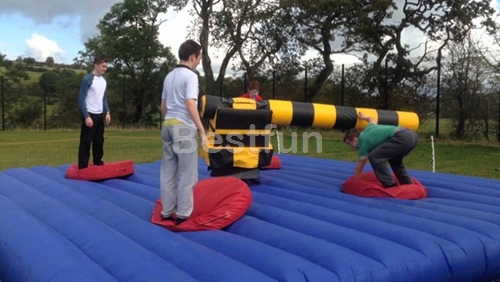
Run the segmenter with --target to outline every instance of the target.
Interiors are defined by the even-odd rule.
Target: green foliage
[[[42,73],[42,74],[39,79],[39,84],[45,93],[52,93],[56,92],[57,78],[57,74],[53,71],[49,71]]]
[[[6,55],[5,55],[0,52],[0,67],[2,67],[6,64],[6,60],[5,59]]]
[[[49,56],[50,57],[47,57],[45,64],[50,67],[53,67],[55,62],[53,57]]]
[[[443,68],[445,71],[443,78],[442,97],[447,106],[444,110],[444,114],[452,119],[454,128],[453,136],[460,139],[469,140],[477,139],[482,136],[483,138],[488,139],[490,134],[490,129],[494,123],[490,121],[498,116],[498,107],[491,107],[491,105],[497,105],[498,91],[492,70],[481,55],[477,42],[468,37],[464,42],[452,44],[449,49],[449,53],[448,60],[444,61]]]
[[[34,65],[36,63],[36,59],[31,57],[27,57],[22,60],[25,64],[30,65]]]
[[[103,54],[112,60],[106,76],[113,123],[129,126],[157,126],[159,95],[165,75],[176,63],[175,55],[158,40],[158,31],[164,20],[161,16],[171,8],[178,10],[191,4],[195,10],[194,33],[203,45],[203,62],[204,76],[200,80],[205,93],[215,95],[221,87],[221,95],[227,97],[239,96],[245,89],[243,77],[224,77],[232,59],[239,56],[241,64],[233,65],[233,70],[245,72],[249,78],[261,81],[263,98],[298,101],[307,101],[358,107],[383,108],[416,112],[423,122],[436,110],[436,54],[454,42],[465,46],[464,39],[474,24],[480,20],[489,31],[494,31],[492,19],[493,9],[489,0],[428,0],[418,1],[368,0],[268,1],[254,0],[250,1],[126,0],[113,6],[98,24],[99,34],[85,42],[85,49],[73,66],[75,73],[63,72],[64,66],[56,65],[47,58],[46,64],[37,62],[32,58],[19,58],[14,62],[6,61],[4,55],[0,54],[0,71],[6,80],[5,86],[9,108],[6,112],[8,121],[18,120],[14,109],[40,93],[39,85],[48,93],[50,109],[49,125],[57,128],[78,126],[80,120],[76,99],[82,75],[90,70],[93,56]],[[463,73],[447,70],[442,106],[444,117],[455,119],[451,125],[455,131],[450,137],[470,140],[479,136],[490,138],[499,125],[496,119],[498,102],[496,82],[491,78],[482,85],[484,91],[473,91],[467,60],[457,60],[453,65],[454,69],[463,69]],[[337,75],[340,71],[333,63],[332,54],[351,52],[362,56],[362,63],[346,67],[344,81]],[[217,81],[213,77],[209,47],[225,51]],[[410,46],[403,40],[410,30],[429,40],[418,46]],[[306,62],[301,60],[306,49],[314,50],[318,56]],[[28,120],[22,126],[30,126]]]
[[[56,102],[53,112],[48,121],[48,128],[76,128],[81,122],[81,112],[78,106],[77,101],[79,91],[84,74],[77,71],[67,69],[63,69],[55,72],[57,81],[55,94],[53,94],[53,98]]]
[[[163,21],[160,17],[161,13],[166,13],[169,6],[168,0],[125,0],[124,2],[115,4],[98,24],[99,34],[84,43],[86,50],[80,53],[80,62],[91,62],[93,57],[99,54],[103,54],[110,59],[112,67],[108,69],[108,76],[111,82],[108,93],[110,97],[121,95],[116,92],[112,81],[123,81],[117,77],[126,76],[126,84],[131,95],[128,108],[133,110],[130,116],[126,114],[123,118],[131,118],[132,123],[144,123],[144,110],[158,103],[158,93],[162,92],[157,90],[162,84],[163,78],[159,79],[159,75],[165,73],[165,69],[170,70],[176,65],[176,60],[170,49],[163,46],[158,39],[159,28]],[[151,122],[146,119],[146,123]]]
[[[15,167],[28,167],[44,165],[55,166],[76,163],[79,138],[79,130],[70,130],[58,131],[50,130],[48,131],[12,131],[0,132],[0,170]],[[498,162],[500,151],[498,146],[485,146],[469,144],[446,142],[438,139],[435,143],[435,164],[436,172],[500,179],[500,168]],[[137,164],[161,160],[161,144],[159,130],[116,130],[107,128],[105,134],[104,160],[110,162],[131,159]],[[315,138],[310,138],[305,148],[302,136],[303,132],[312,133],[312,130],[293,129],[286,129],[280,128],[282,148],[292,148],[292,133],[296,131],[296,152],[291,151],[285,154],[296,154],[322,158],[327,158],[351,162],[355,162],[357,158],[356,150],[352,149],[342,142],[342,133],[331,130],[324,130],[320,131],[322,138],[321,147]],[[432,171],[432,147],[429,139],[421,136],[418,146],[405,158],[405,163],[409,169]],[[278,151],[277,138],[273,136],[272,141],[276,154]]]
[[[30,97],[22,103],[22,106],[18,105],[11,109],[12,113],[11,122],[18,127],[23,128],[38,128],[38,125],[42,124],[40,121],[42,117],[43,113],[43,107],[40,106],[44,104],[40,97]]]
[[[28,80],[29,76],[24,65],[25,64],[15,63],[13,64],[12,64],[7,68],[7,72],[5,73],[5,77],[15,83],[19,83],[23,80]]]

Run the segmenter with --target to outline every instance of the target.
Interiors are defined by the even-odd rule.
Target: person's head
[[[343,141],[353,148],[357,148],[358,138],[361,132],[357,129],[355,128],[351,128],[353,129],[348,130],[345,135]]]
[[[100,76],[104,74],[106,72],[108,65],[108,59],[104,57],[100,56],[96,56],[94,59],[93,64],[93,71],[94,75]]]
[[[259,94],[260,90],[260,85],[258,81],[257,81],[254,80],[249,83],[248,90],[250,97],[250,98],[254,98]]]
[[[202,46],[193,40],[188,40],[186,41],[180,45],[178,53],[179,58],[181,62],[181,64],[185,64],[193,70],[195,70],[199,63],[202,57],[201,54],[202,50]]]

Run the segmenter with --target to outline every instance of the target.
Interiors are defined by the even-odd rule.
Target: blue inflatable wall
[[[0,277],[1,282],[44,281],[336,281],[492,281],[500,278],[500,181],[411,170],[412,176],[420,180],[430,193],[428,198],[416,201],[382,198],[363,198],[342,193],[341,185],[353,172],[355,163],[280,154],[282,168],[278,170],[264,170],[260,172],[261,185],[252,185],[253,203],[245,216],[223,230],[176,233],[150,223],[151,213],[159,196],[159,162],[135,165],[136,173],[126,179],[113,179],[97,183],[65,179],[64,174],[68,166],[54,167],[13,168],[0,172]],[[200,159],[200,179],[210,178],[205,162]]]

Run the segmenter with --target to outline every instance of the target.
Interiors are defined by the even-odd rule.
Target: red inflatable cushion
[[[184,222],[176,226],[172,220],[163,220],[161,214],[162,208],[161,199],[158,199],[152,214],[151,222],[164,227],[172,231],[189,231],[204,230],[221,229],[231,224],[243,216],[250,206],[252,202],[252,194],[247,184],[239,178],[229,177],[215,177],[198,182],[193,191],[194,203],[193,211],[190,217]]]
[[[416,179],[412,178],[414,184],[405,184],[385,189],[384,188],[373,172],[364,172],[359,180],[357,180],[352,177],[343,183],[342,188],[344,193],[367,197],[376,197],[395,198],[412,200],[426,198],[428,194],[428,192],[424,186]]]
[[[273,155],[272,158],[271,163],[269,165],[261,167],[261,169],[277,169],[281,168],[281,162],[280,158],[276,155]]]
[[[91,165],[84,169],[78,169],[78,165],[73,165],[69,167],[66,173],[66,177],[72,179],[95,181],[127,176],[132,174],[135,172],[134,165],[132,160],[127,160],[123,161],[109,163],[99,166]]]

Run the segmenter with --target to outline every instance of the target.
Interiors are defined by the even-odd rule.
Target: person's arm
[[[358,160],[354,173],[354,179],[360,179],[365,165],[367,161],[367,157],[366,156],[364,157],[360,157]]]
[[[162,99],[161,102],[161,115],[162,119],[164,119],[166,115],[167,111],[166,103],[166,99]]]
[[[109,103],[108,101],[107,94],[105,91],[103,98],[103,108],[105,112],[105,123],[106,125],[110,123],[111,119],[110,112]]]
[[[359,112],[358,115],[358,117],[360,120],[367,121],[367,122],[376,124],[377,123],[376,120],[372,117],[366,116],[363,112]]]
[[[92,127],[93,123],[92,119],[91,119],[86,106],[86,99],[87,93],[91,85],[91,81],[93,80],[93,75],[89,74],[91,75],[87,75],[83,78],[78,97],[78,103],[82,113],[83,118],[85,119],[85,123],[87,127]]]
[[[189,113],[197,128],[202,141],[202,146],[204,147],[206,146],[207,138],[205,132],[198,110],[196,102],[196,100],[192,99],[187,99],[186,102],[186,106]]]

